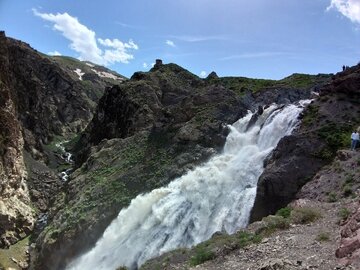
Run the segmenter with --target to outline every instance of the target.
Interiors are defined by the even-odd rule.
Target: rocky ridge
[[[21,236],[26,235],[30,232],[35,222],[33,209],[29,206],[30,198],[25,179],[27,174],[25,168],[22,150],[24,145],[24,139],[21,130],[21,125],[17,118],[16,104],[14,102],[13,94],[8,86],[11,79],[6,73],[10,65],[9,60],[6,56],[8,55],[8,49],[4,44],[0,42],[0,123],[1,127],[0,136],[0,150],[1,154],[0,165],[0,178],[1,176],[0,188],[0,246],[8,246],[16,242]]]
[[[55,145],[54,141],[72,137],[83,129],[91,119],[97,103],[106,86],[122,82],[125,78],[112,72],[113,78],[102,78],[110,72],[106,69],[95,66],[91,68],[102,74],[87,80],[80,81],[73,73],[64,62],[59,61],[64,57],[53,58],[42,54],[32,49],[28,44],[5,36],[5,32],[0,32],[0,49],[1,53],[0,70],[0,124],[0,156],[0,248],[7,247],[30,234],[33,229],[37,215],[46,211],[55,195],[63,186],[55,170],[61,159],[59,154],[54,153]],[[76,64],[80,66],[85,64],[72,58],[73,68]]]
[[[267,215],[275,213],[276,210],[287,205],[296,195],[300,188],[312,178],[320,168],[332,161],[337,150],[343,147],[348,147],[350,133],[360,125],[360,64],[345,71],[334,75],[329,83],[319,88],[319,97],[313,100],[302,116],[302,121],[300,127],[293,132],[293,134],[282,139],[265,164],[265,169],[259,180],[256,198],[252,213],[252,220],[258,220]]]
[[[145,264],[142,269],[183,269],[210,260],[195,269],[348,269],[357,269],[359,265],[359,192],[359,152],[336,151],[340,148],[349,148],[351,132],[359,126],[360,101],[360,64],[342,72],[336,74],[329,83],[319,88],[319,95],[305,111],[301,117],[302,123],[290,136],[283,138],[265,164],[265,169],[259,180],[257,197],[252,212],[252,219],[261,221],[252,223],[246,230],[231,236],[223,235],[214,235],[212,239],[190,250],[179,250],[168,253]],[[288,205],[288,209],[296,212],[303,208],[307,214],[316,212],[320,216],[306,225],[298,224],[292,220],[281,216],[285,212],[280,212],[278,216],[267,216]],[[244,233],[246,242],[244,250]],[[291,203],[295,198],[299,200]]]
[[[163,64],[159,61],[150,72],[137,72],[124,84],[107,89],[99,104],[93,119],[82,135],[74,149],[77,154],[77,169],[73,174],[66,191],[62,193],[50,214],[51,223],[38,238],[36,247],[33,251],[33,266],[39,268],[51,267],[60,269],[79,252],[93,245],[102,232],[121,209],[129,204],[130,200],[138,194],[164,185],[207,159],[222,148],[227,134],[226,123],[232,123],[245,114],[248,109],[256,110],[259,105],[264,106],[277,101],[289,102],[310,97],[314,86],[305,89],[273,88],[261,90],[269,97],[265,100],[258,94],[249,92],[246,96],[239,96],[229,89],[220,81],[215,82],[202,79],[175,64]],[[72,241],[76,235],[77,241]]]
[[[0,73],[2,99],[11,105],[10,116],[0,118],[4,126],[11,125],[10,134],[5,130],[0,131],[8,139],[2,143],[3,155],[11,154],[11,163],[2,162],[6,166],[4,181],[12,194],[20,193],[19,200],[23,202],[31,202],[32,207],[16,218],[24,220],[7,241],[5,246],[26,236],[33,228],[35,214],[33,208],[43,212],[48,211],[47,217],[49,224],[39,236],[40,231],[32,235],[37,245],[33,245],[31,269],[60,269],[73,257],[93,244],[122,207],[126,206],[138,194],[162,186],[207,159],[222,148],[227,134],[226,123],[232,123],[245,114],[248,109],[255,111],[259,106],[266,106],[273,102],[286,103],[310,97],[312,92],[328,79],[327,75],[312,76],[295,75],[279,82],[264,83],[251,79],[230,80],[213,75],[204,80],[174,64],[163,65],[160,60],[150,72],[136,72],[128,82],[120,75],[87,62],[82,62],[66,57],[49,57],[33,50],[25,43],[7,38],[2,34],[0,38],[0,47],[3,51],[4,63]],[[67,183],[61,183],[54,168],[58,167],[60,154],[54,153],[55,143],[70,137],[86,127],[80,138],[73,140],[77,169]],[[117,86],[107,88],[95,112],[95,108],[104,86],[124,82]],[[8,179],[10,168],[14,169],[15,180]],[[11,226],[18,221],[10,221]],[[93,120],[87,125],[93,115]],[[12,144],[15,149],[12,153]]]

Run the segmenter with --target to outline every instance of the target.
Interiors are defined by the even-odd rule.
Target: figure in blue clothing
[[[351,150],[353,150],[353,152],[356,148],[359,141],[359,135],[358,131],[354,131],[351,135]]]

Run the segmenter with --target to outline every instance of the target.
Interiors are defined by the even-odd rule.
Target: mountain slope
[[[0,121],[1,177],[0,200],[0,247],[6,247],[29,234],[32,230],[37,212],[46,210],[54,196],[63,185],[53,169],[60,157],[51,153],[50,148],[54,146],[54,141],[69,138],[84,129],[92,117],[97,103],[106,87],[123,82],[124,77],[101,67],[96,66],[92,67],[87,79],[82,81],[78,77],[60,57],[55,59],[44,55],[34,50],[26,43],[6,37],[4,32],[0,32],[0,43],[1,57],[0,70],[1,110]],[[85,63],[72,59],[72,68],[87,66]],[[103,78],[108,74],[112,74],[113,78]]]
[[[226,269],[308,269],[313,268],[325,270],[334,268],[343,269],[359,269],[359,215],[360,157],[359,152],[338,149],[349,149],[351,132],[360,127],[360,64],[333,76],[329,82],[319,88],[319,95],[305,111],[302,116],[302,123],[291,135],[282,139],[265,165],[265,169],[259,180],[256,200],[252,212],[253,222],[248,228],[233,235],[227,235],[219,232],[209,240],[193,248],[176,250],[165,254],[146,263],[141,269],[205,269],[209,270]],[[276,216],[272,216],[279,208]]]
[[[188,170],[208,159],[212,155],[222,149],[227,133],[226,124],[234,122],[245,114],[247,109],[256,110],[259,105],[264,106],[277,101],[288,102],[310,97],[311,91],[316,84],[304,89],[289,88],[261,89],[265,99],[259,94],[250,92],[241,97],[225,87],[222,83],[200,78],[175,64],[164,65],[159,62],[150,72],[137,72],[124,84],[108,89],[100,101],[93,119],[81,136],[75,148],[77,170],[73,173],[65,191],[59,197],[50,214],[50,223],[36,240],[36,248],[32,254],[32,267],[62,269],[70,259],[80,252],[92,246],[110,222],[122,208],[128,205],[131,199],[140,193],[165,185]]]

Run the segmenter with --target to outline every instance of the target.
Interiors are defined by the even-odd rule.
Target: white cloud
[[[63,55],[59,52],[55,50],[56,51],[50,52],[46,53],[51,56],[59,56]]]
[[[143,68],[147,69],[148,67],[148,65],[145,61],[143,64]]]
[[[174,42],[170,40],[166,40],[166,44],[172,47],[176,47],[175,43]]]
[[[112,49],[106,49],[103,54],[103,59],[104,59],[106,63],[112,63],[110,64],[117,62],[127,63],[130,61],[129,60],[133,59],[133,55],[129,54],[126,50],[131,49],[138,50],[138,45],[137,45],[131,40],[130,39],[128,43],[123,43],[123,42],[117,39],[109,40],[111,39],[105,39],[105,40],[98,38],[98,42],[105,47],[108,47]]]
[[[360,25],[360,1],[358,0],[331,0],[331,3],[327,10],[333,9],[334,8],[338,10],[341,14],[349,19],[354,23],[359,23]]]
[[[207,76],[207,72],[205,71],[201,71],[200,73],[200,77],[203,78],[205,78]]]
[[[53,29],[62,33],[63,36],[70,41],[70,48],[78,53],[80,60],[85,60],[102,65],[108,65],[116,62],[127,63],[134,58],[132,54],[128,53],[130,49],[137,50],[138,46],[130,39],[129,42],[125,43],[117,39],[109,40],[111,39],[100,39],[96,40],[96,33],[79,22],[77,18],[72,16],[65,12],[64,14],[41,13],[34,9],[33,10],[33,14],[47,21],[54,23]],[[103,45],[103,50],[98,46]]]

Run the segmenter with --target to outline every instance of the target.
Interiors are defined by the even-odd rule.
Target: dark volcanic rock
[[[159,62],[148,72],[136,72],[128,82],[107,89],[99,104],[93,119],[86,129],[75,147],[77,170],[72,174],[72,178],[67,184],[66,189],[57,200],[50,212],[49,225],[39,237],[32,253],[32,268],[37,269],[61,269],[75,256],[92,246],[118,212],[129,204],[132,198],[139,194],[165,185],[175,178],[205,161],[223,147],[228,131],[225,124],[231,124],[244,115],[248,109],[258,110],[261,115],[261,107],[275,102],[286,103],[310,97],[311,89],[291,89],[287,88],[265,89],[265,99],[259,93],[246,95],[241,98],[232,91],[214,74],[207,79],[203,80],[175,64],[163,64]],[[284,165],[284,169],[292,168],[295,161]],[[315,159],[314,168],[323,162]],[[301,154],[306,150],[300,149]],[[300,173],[295,177],[300,178]]]
[[[83,134],[76,148],[78,152],[78,168],[73,174],[66,191],[51,212],[49,225],[38,239],[32,265],[36,269],[62,269],[69,259],[93,245],[109,223],[123,207],[127,206],[132,198],[141,193],[163,186],[176,177],[180,176],[190,169],[206,160],[223,146],[227,134],[226,123],[232,123],[245,114],[247,109],[233,92],[220,85],[209,85],[201,79],[175,64],[163,64],[155,67],[148,73],[135,73],[130,80],[119,86],[109,87],[100,102],[95,116]]]
[[[25,139],[25,147],[30,153],[34,152],[34,148],[38,151],[42,150],[41,144],[47,144],[56,135],[66,135],[79,132],[85,127],[92,117],[92,112],[95,108],[97,98],[92,100],[84,94],[83,88],[79,83],[75,81],[59,66],[43,55],[35,51],[25,43],[8,38],[1,41],[8,49],[8,59],[11,64],[7,72],[11,77],[11,86],[17,90],[12,93],[23,129],[30,130],[35,141]]]
[[[76,64],[88,66],[78,60],[61,57],[54,59],[38,52],[33,49],[26,43],[6,37],[4,32],[0,32],[0,160],[0,248],[12,244],[30,233],[33,227],[35,215],[34,207],[41,212],[47,210],[53,199],[62,186],[55,172],[46,165],[49,161],[49,152],[54,151],[49,144],[56,137],[70,137],[84,129],[92,117],[96,104],[106,85],[112,85],[110,79],[105,80],[100,76],[112,76],[118,78],[106,69],[99,69],[92,64],[92,69],[99,73],[96,80],[81,81],[75,71]],[[71,66],[67,65],[71,62]]]
[[[320,150],[322,146],[321,141],[310,138],[305,134],[287,136],[281,140],[276,148],[266,166],[266,168],[259,180],[256,199],[252,212],[252,220],[259,220],[263,217],[274,213],[279,209],[287,204],[294,199],[298,191],[326,162],[313,155]]]
[[[320,95],[306,110],[302,116],[302,124],[291,136],[283,138],[279,143],[273,154],[268,161],[265,170],[259,180],[256,199],[250,220],[257,220],[269,214],[273,213],[280,208],[285,206],[292,200],[303,185],[311,179],[322,166],[329,163],[336,155],[337,148],[348,147],[352,130],[356,129],[360,124],[360,64],[344,72],[339,73],[333,77],[333,80],[319,89]]]

